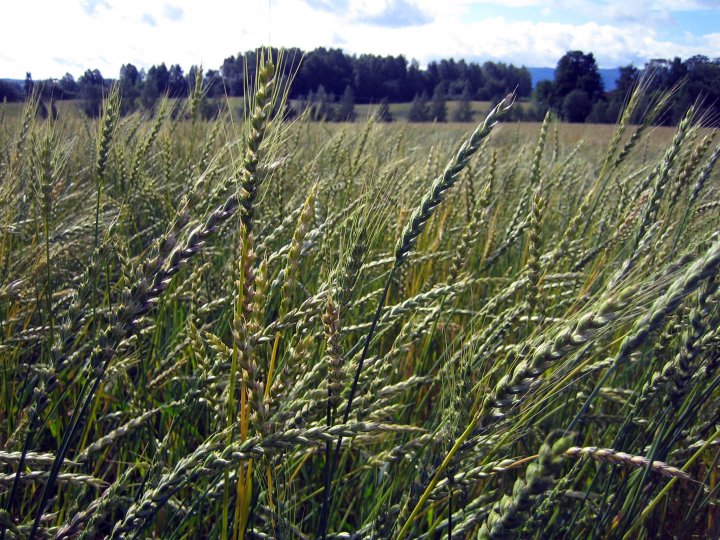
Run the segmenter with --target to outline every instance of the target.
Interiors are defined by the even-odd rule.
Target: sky
[[[67,71],[77,78],[87,69],[99,69],[105,77],[117,77],[121,64],[132,63],[142,69],[158,63],[179,64],[186,70],[193,64],[201,64],[207,69],[218,69],[224,58],[261,45],[294,46],[307,50],[320,46],[341,48],[349,53],[402,54],[423,64],[434,59],[453,57],[476,61],[502,61],[530,67],[553,67],[568,49],[594,53],[600,67],[614,67],[631,63],[641,67],[650,58],[688,57],[699,53],[713,58],[720,56],[720,0],[276,0],[6,0],[0,20],[0,77],[23,78],[29,70],[35,79],[63,76]]]

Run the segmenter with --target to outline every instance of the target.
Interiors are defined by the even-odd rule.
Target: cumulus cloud
[[[356,21],[362,23],[380,26],[390,28],[398,28],[410,26],[417,26],[427,24],[433,20],[429,15],[417,6],[411,3],[407,0],[390,0],[380,13],[372,14],[358,17]]]
[[[343,34],[347,48],[359,52],[405,54],[418,59],[423,63],[438,57],[471,57],[481,60],[509,61],[530,66],[553,66],[562,55],[569,50],[581,50],[593,52],[602,67],[613,67],[631,62],[641,63],[650,58],[659,57],[688,56],[697,52],[699,48],[707,50],[711,47],[709,43],[704,47],[684,46],[660,39],[652,29],[637,27],[630,32],[616,26],[593,23],[578,25],[555,23],[512,22],[502,18],[492,18],[468,24],[453,20],[437,21],[428,27],[396,29],[391,33],[381,28],[355,28]],[[428,33],[444,36],[441,40],[427,40]]]
[[[305,0],[306,4],[312,8],[338,14],[347,13],[349,5],[347,0]]]
[[[460,5],[483,4],[492,4],[501,5],[505,7],[518,8],[539,5],[548,3],[547,1],[539,0],[450,0],[450,3],[454,3]]]
[[[486,5],[504,8],[516,8],[538,7],[547,14],[561,15],[566,18],[570,17],[581,23],[587,22],[610,23],[620,25],[631,25],[638,24],[660,26],[673,23],[673,13],[712,10],[717,11],[720,7],[718,0],[625,0],[621,2],[617,0],[444,0],[438,3],[439,9],[444,9],[448,4],[458,6],[465,11],[469,10],[472,6]]]
[[[53,57],[53,61],[59,65],[62,66],[73,69],[82,69],[83,66],[72,60],[58,57]]]
[[[720,32],[716,33],[713,33],[702,36],[702,39],[705,43],[707,47],[711,50],[715,51],[714,57],[720,57]]]
[[[303,0],[304,4],[315,10],[332,14],[347,22],[366,24],[392,28],[421,25],[430,22],[432,18],[429,13],[416,3],[417,0],[355,0],[351,3],[347,0]]]
[[[150,26],[155,27],[157,26],[157,23],[155,19],[151,14],[145,13],[144,13],[141,18],[142,22]]]
[[[100,6],[101,7],[109,8],[109,3],[105,0],[82,0],[81,4],[84,11],[87,15],[92,16]]]
[[[172,21],[179,21],[183,19],[184,13],[183,9],[181,7],[168,4],[164,5],[164,17]]]

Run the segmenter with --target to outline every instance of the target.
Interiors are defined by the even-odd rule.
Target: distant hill
[[[553,80],[555,68],[541,67],[530,67],[527,68],[530,72],[533,87],[534,89],[538,82],[545,80]],[[620,68],[606,68],[598,70],[603,81],[604,85],[606,91],[613,91],[616,87],[616,81],[619,76]]]

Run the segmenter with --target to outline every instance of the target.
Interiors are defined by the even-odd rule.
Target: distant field
[[[415,137],[421,137],[426,141],[456,139],[463,136],[479,122],[491,107],[491,103],[487,101],[472,101],[472,107],[475,119],[472,123],[447,122],[443,123],[407,123],[407,116],[411,103],[398,103],[390,104],[391,112],[396,122],[378,128],[395,133],[401,126]],[[586,148],[594,148],[600,151],[604,150],[616,126],[605,124],[573,124],[558,122],[553,124],[551,138],[556,130],[560,145],[571,146],[581,143]],[[497,127],[494,138],[499,141],[509,143],[509,139],[526,140],[534,136],[539,128],[541,122],[506,122]],[[675,129],[671,127],[655,127],[650,130],[646,142],[650,150],[656,150],[668,143],[671,139]],[[79,101],[63,101],[56,104],[61,117],[80,119],[86,118],[81,110]],[[360,104],[355,106],[357,117],[355,124],[359,126],[372,116],[377,108],[376,104]],[[232,97],[227,100],[227,105],[233,112],[233,116],[238,120],[241,116],[242,98]],[[7,103],[6,114],[9,119],[21,115],[25,103]],[[345,129],[346,123],[326,123],[324,128],[334,133]],[[448,102],[448,118],[452,115],[457,102]],[[526,109],[532,105],[528,102],[519,102],[514,105]]]
[[[405,103],[390,103],[390,111],[396,121],[406,121],[411,105],[410,101]],[[74,116],[81,114],[79,101],[72,100],[57,102],[58,113]],[[473,101],[471,105],[475,121],[479,122],[490,109],[492,105],[489,101]],[[356,104],[355,109],[358,121],[362,121],[374,114],[378,106],[377,104]],[[242,97],[231,97],[226,100],[227,105],[238,118],[242,109]],[[7,103],[7,115],[10,117],[19,115],[23,107],[24,103]],[[448,119],[452,118],[452,115],[459,102],[447,101]],[[518,102],[514,105],[526,111],[533,105],[529,102]],[[300,104],[293,101],[293,106],[299,108]]]
[[[395,121],[407,121],[408,114],[411,106],[411,102],[405,102],[403,103],[391,103],[389,107]],[[483,116],[491,109],[492,103],[488,101],[471,101],[471,107],[474,117],[474,121],[481,121]],[[355,109],[358,121],[362,121],[373,115],[379,106],[378,104],[356,104]],[[229,107],[236,112],[242,108],[242,98],[238,97],[231,97],[226,100]],[[453,101],[447,101],[448,119],[450,119],[459,102]],[[519,101],[513,106],[522,108],[523,111],[527,111],[533,104],[528,101]],[[298,100],[292,100],[291,104],[298,111],[302,105]]]
[[[79,106],[79,102],[74,100],[68,101],[58,101],[56,104],[59,115],[74,117],[82,115],[82,113],[78,106]],[[3,106],[0,102],[0,108],[5,107],[7,117],[10,118],[16,117],[21,115],[25,105],[23,102],[15,102],[11,103],[7,103]]]
[[[390,104],[390,111],[396,121],[407,121],[408,114],[411,106],[410,102],[404,103],[394,103]],[[484,115],[491,109],[492,105],[490,101],[472,101],[471,106],[475,120],[480,121]],[[378,104],[357,104],[355,109],[359,119],[363,119],[371,116],[377,110]],[[453,101],[447,101],[448,119],[452,118],[452,115],[458,106],[459,102]],[[531,102],[518,102],[515,106],[520,107],[525,111],[531,107]]]
[[[467,134],[484,116],[491,107],[491,103],[487,101],[473,101],[474,120],[470,123],[447,122],[443,123],[408,123],[406,119],[411,103],[399,103],[389,104],[395,122],[377,128],[394,134],[401,127],[415,138],[421,138],[426,142],[438,144],[449,139],[457,139]],[[564,146],[573,146],[580,143],[587,150],[594,149],[599,152],[603,152],[616,126],[606,124],[575,124],[555,122],[550,137],[554,137],[556,132],[560,144]],[[503,144],[509,144],[512,139],[525,141],[535,136],[541,123],[537,122],[504,122],[495,129],[494,139]],[[656,127],[649,130],[645,143],[650,151],[658,150],[670,141],[676,129],[671,127]],[[80,101],[63,101],[56,104],[61,117],[81,120],[86,118],[80,107]],[[357,117],[355,125],[359,126],[372,116],[377,108],[376,104],[360,104],[355,106]],[[231,109],[236,120],[241,118],[242,98],[232,97],[227,99],[226,106]],[[25,103],[7,103],[6,108],[7,119],[18,118],[21,114]],[[331,122],[324,124],[324,129],[333,134],[344,130],[348,124]],[[448,102],[448,118],[458,103]],[[514,105],[526,109],[532,105],[528,102],[519,102]]]

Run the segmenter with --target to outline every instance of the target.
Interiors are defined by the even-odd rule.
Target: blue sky
[[[449,57],[510,62],[535,67],[553,67],[564,51],[577,49],[594,53],[601,67],[613,67],[630,63],[641,65],[649,59],[702,54],[712,57],[720,57],[720,0],[271,0],[6,0],[4,15],[0,20],[0,77],[22,78],[30,70],[36,78],[59,77],[67,71],[78,77],[87,68],[99,68],[105,76],[117,76],[121,64],[128,62],[146,68],[155,63],[203,64],[207,68],[218,68],[225,57],[270,42],[273,46],[340,47],[351,53],[403,54],[424,64],[435,58]]]

